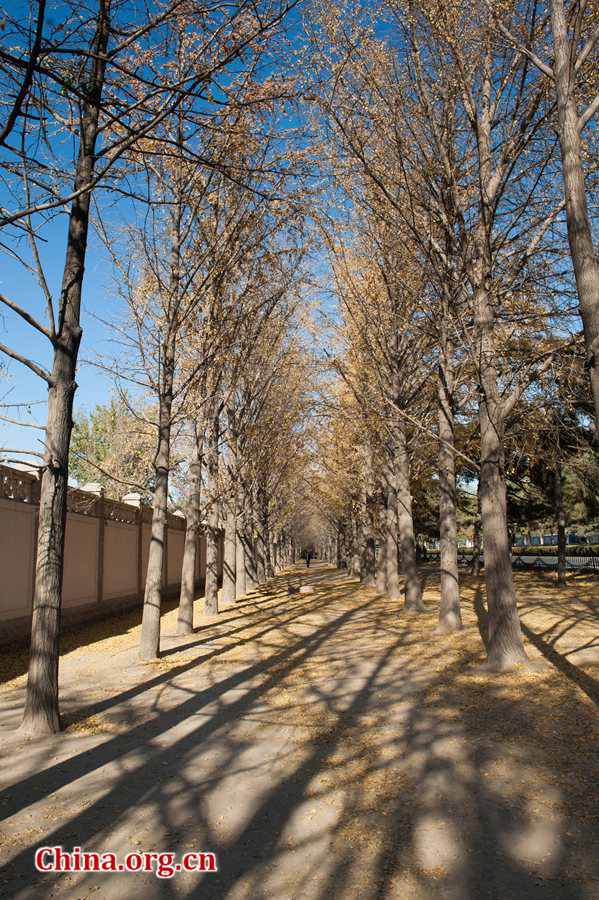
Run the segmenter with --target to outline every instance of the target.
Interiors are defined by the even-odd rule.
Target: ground
[[[575,577],[565,590],[557,590],[552,575],[516,575],[531,669],[500,675],[481,674],[475,666],[484,656],[478,625],[484,622],[482,581],[464,579],[465,628],[459,635],[434,636],[439,579],[431,568],[426,573],[427,614],[407,614],[397,604],[328,567],[316,566],[301,576],[316,592],[288,596],[285,576],[212,618],[202,615],[198,600],[195,633],[186,639],[174,637],[175,611],[163,615],[163,658],[146,666],[135,660],[139,629],[135,613],[73,632],[62,641],[61,688],[66,734],[30,743],[14,732],[23,704],[25,654],[3,655],[0,815],[3,821],[0,895],[13,898],[156,897],[228,898],[232,900],[355,900],[463,898],[596,900],[599,896],[597,722],[599,644],[597,582]],[[150,875],[39,875],[33,871],[33,851],[39,845],[60,845],[91,850],[213,850],[221,868],[217,875],[180,874],[167,881]]]

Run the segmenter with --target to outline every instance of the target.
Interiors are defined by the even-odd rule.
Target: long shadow
[[[79,648],[122,634],[140,625],[143,605],[141,599],[131,603],[125,611],[107,611],[106,615],[99,615],[91,620],[66,623],[62,631],[60,645],[61,656]],[[27,672],[29,661],[29,640],[23,640],[13,649],[9,647],[3,648],[5,658],[0,683],[9,681]],[[163,595],[161,602],[161,618],[178,607],[179,600],[178,595],[172,594]],[[194,631],[213,627],[212,623],[193,630]],[[202,599],[203,594],[196,594],[195,602]],[[257,600],[247,600],[246,603],[256,603]],[[222,622],[232,621],[231,617]],[[10,658],[10,665],[6,664]]]
[[[80,722],[92,715],[103,712],[115,706],[128,701],[156,687],[169,682],[176,677],[201,664],[261,637],[276,627],[280,627],[303,615],[307,610],[299,609],[293,617],[275,622],[272,627],[254,635],[246,640],[236,642],[171,668],[167,672],[144,681],[130,688],[80,708],[74,713],[70,713],[63,717],[65,726],[69,726]],[[289,597],[285,596],[277,603],[273,602],[267,607],[259,607],[259,611],[269,612],[280,606],[285,608],[279,612],[273,612],[256,621],[248,617],[248,613],[231,618],[216,621],[205,626],[195,629],[193,633],[217,628],[234,620],[242,619],[247,623],[229,631],[217,632],[201,641],[182,643],[160,651],[160,658],[191,650],[200,645],[209,643],[215,640],[223,640],[283,614],[290,605]],[[116,632],[110,630],[110,624],[105,622],[100,635],[94,639],[99,640]],[[124,613],[122,618],[126,618],[129,623],[124,626],[123,631],[137,623],[128,621],[131,614]],[[84,645],[83,634],[78,636],[79,645]],[[313,609],[324,607],[328,604],[323,602]],[[27,658],[25,654],[23,665],[26,672]],[[313,605],[316,598],[311,598],[309,602]],[[10,673],[9,678],[15,677],[14,673]],[[89,625],[86,629],[89,638]],[[255,605],[251,600],[246,603]],[[177,603],[173,600],[173,609]],[[74,649],[68,645],[67,650]]]
[[[105,618],[98,618],[91,621],[67,624],[61,636],[60,647],[61,656],[80,647],[122,634],[139,625],[141,621],[142,611],[142,604],[139,600],[136,605],[123,612],[112,612]],[[4,648],[5,660],[2,677],[0,683],[11,680],[27,672],[29,660],[29,648],[28,641],[14,649]],[[166,614],[177,606],[178,599],[173,597],[163,599],[160,612]],[[12,665],[6,665],[9,658]]]
[[[123,634],[141,623],[142,604],[139,600],[131,603],[128,609],[121,611],[107,611],[106,615],[93,618],[92,620],[66,623],[61,636],[61,656],[80,647]],[[9,647],[4,648],[5,658],[0,683],[7,682],[27,672],[29,661],[29,641],[23,640],[13,649]],[[231,607],[231,611],[236,611],[245,607],[268,602],[274,598],[268,596],[265,584],[256,589],[255,596],[248,595]],[[179,596],[173,593],[163,594],[161,605],[161,616],[168,614],[178,606]],[[223,612],[223,624],[245,617],[245,613],[240,616],[227,616],[228,609]],[[194,633],[213,628],[214,622],[194,628]],[[202,599],[203,593],[196,593],[195,602]],[[283,575],[272,581],[276,591],[276,583]],[[11,665],[7,664],[9,658]]]
[[[331,759],[345,738],[357,728],[382,673],[401,644],[403,636],[399,636],[376,661],[363,686],[357,691],[348,707],[340,714],[335,726],[322,735],[316,735],[311,752],[307,759],[269,791],[233,843],[223,847],[222,858],[227,861],[217,878],[206,879],[187,895],[198,900],[226,897],[241,877],[248,874],[252,870],[276,859],[280,850],[279,844],[286,826],[306,797],[309,786],[316,776],[331,766]],[[341,878],[335,877],[323,897],[340,897]],[[252,897],[256,899],[267,895],[254,885]]]
[[[405,735],[404,759],[416,759],[414,779],[403,786],[402,793],[384,798],[389,824],[372,890],[360,896],[381,900],[398,896],[465,898],[475,900],[511,897],[532,900],[584,900],[591,896],[577,870],[581,851],[592,864],[593,827],[583,810],[578,820],[575,800],[567,810],[567,818],[562,824],[551,818],[539,831],[532,815],[525,792],[535,794],[536,783],[525,784],[527,769],[533,762],[542,773],[556,771],[567,797],[570,778],[552,758],[551,749],[541,745],[530,723],[547,714],[542,702],[509,700],[491,683],[476,688],[480,701],[465,704],[458,680],[475,659],[470,655],[448,667],[418,694],[411,707]],[[519,750],[503,795],[488,776],[517,735]],[[397,890],[397,875],[410,867],[409,887]],[[570,847],[568,835],[576,835]],[[549,842],[548,829],[555,830]]]
[[[568,660],[564,655],[560,653],[540,636],[523,622],[521,622],[521,628],[528,639],[542,654],[550,662],[580,688],[592,702],[599,706],[599,682],[585,671]]]
[[[452,638],[422,643],[422,651],[401,657],[416,640],[412,620],[395,621],[395,607],[376,597],[359,602],[359,585],[336,587],[302,607],[301,615],[341,599],[347,608],[303,639],[293,635],[289,646],[194,695],[150,723],[112,741],[108,763],[135,749],[134,765],[124,765],[104,794],[43,838],[44,844],[102,844],[119,824],[127,828],[130,814],[151,805],[173,849],[215,849],[222,871],[195,884],[143,883],[148,896],[208,898],[249,897],[260,900],[300,897],[313,900],[389,900],[427,897],[457,900],[498,900],[505,897],[530,900],[589,900],[592,895],[587,868],[593,861],[594,834],[589,800],[575,778],[585,764],[586,745],[570,747],[571,735],[564,735],[567,753],[555,754],[557,737],[547,728],[551,699],[539,690],[507,697],[505,679],[463,680],[474,658],[471,652],[447,663]],[[254,738],[236,724],[260,711],[268,691],[279,691],[291,676],[307,681],[309,701],[298,708],[298,726],[314,701],[318,730],[304,737],[299,759],[268,756],[244,762],[251,777],[268,771],[267,787],[247,799],[248,816],[226,836],[218,831],[212,789],[225,783]],[[101,746],[50,769],[63,786],[103,765]],[[24,881],[31,885],[33,845],[23,850],[6,868],[5,895],[16,896]],[[543,817],[540,832],[529,803],[540,791],[543,811],[552,787],[560,792],[561,817]],[[16,786],[42,799],[54,786],[44,771]],[[185,771],[199,753],[209,754],[213,737],[218,737],[218,751],[199,780]],[[41,878],[30,895],[46,899],[58,887],[56,877]],[[190,729],[169,746],[159,745],[163,733],[186,720]],[[317,683],[322,654],[328,663],[343,663],[321,686]],[[177,828],[172,803],[185,798],[186,824]],[[99,878],[91,875],[72,896],[85,896],[98,885]],[[573,716],[590,725],[590,708],[583,700]],[[286,865],[296,880],[277,882]],[[319,804],[311,825],[305,803]],[[383,627],[385,615],[394,623],[395,633]],[[138,887],[123,881],[123,894]],[[297,840],[288,846],[288,827]],[[346,687],[355,678],[360,679],[358,688]],[[383,646],[373,639],[382,631]]]
[[[370,600],[340,615],[308,636],[299,640],[268,659],[247,667],[198,692],[173,709],[161,713],[148,723],[140,724],[125,735],[118,735],[102,744],[28,777],[0,792],[1,821],[26,808],[49,794],[136,749],[146,749],[160,757],[160,751],[152,747],[152,742],[159,736],[212,703],[225,693],[239,687],[261,675],[267,675],[266,680],[256,687],[250,688],[244,696],[228,705],[184,740],[185,744],[201,739],[245,710],[263,693],[268,690],[287,672],[300,665],[304,658],[324,643],[337,628],[350,619],[360,609],[368,606],[374,601]]]
[[[289,598],[286,597],[279,602],[267,607],[258,609],[254,615],[258,616],[262,613],[266,613],[260,619],[250,618],[252,614],[247,612],[243,615],[223,621],[215,621],[211,624],[194,629],[193,634],[199,633],[209,629],[215,633],[208,637],[202,637],[199,641],[189,642],[189,636],[182,638],[180,643],[172,647],[161,650],[160,658],[191,649],[195,647],[215,640],[227,638],[244,631],[251,627],[266,622],[284,615],[289,609],[290,605]],[[243,619],[245,623],[229,631],[214,631],[222,626],[239,619]],[[296,616],[301,615],[301,611],[297,611]],[[283,608],[276,612],[279,607]]]
[[[305,638],[264,662],[250,667],[197,694],[174,709],[158,716],[153,722],[138,728],[130,735],[110,741],[103,745],[22,781],[11,790],[19,790],[19,802],[6,791],[0,797],[0,802],[8,816],[65,785],[135,749],[145,757],[139,764],[123,773],[99,799],[43,838],[46,845],[68,845],[74,834],[79,845],[90,846],[93,840],[113,829],[122,817],[154,799],[160,808],[164,781],[170,781],[168,774],[174,768],[178,773],[186,761],[215,733],[245,715],[262,696],[303,663],[361,610],[366,608],[374,601],[370,600],[344,612]],[[199,725],[166,748],[154,743],[156,737],[183,721],[195,715],[228,692],[261,675],[266,677],[257,685],[248,687],[243,696],[221,706]],[[21,851],[2,871],[5,876],[18,881],[23,878],[31,879],[33,845]],[[56,879],[46,877],[36,885],[35,896],[42,897],[53,892]]]
[[[167,672],[143,682],[131,688],[113,695],[103,700],[82,707],[67,718],[69,724],[82,721],[92,715],[97,714],[136,697],[162,684],[169,683],[176,677],[207,662],[242,646],[251,644],[260,638],[271,632],[295,621],[306,614],[326,607],[328,603],[324,601],[317,604],[312,603],[309,608],[303,608],[296,611],[295,615],[276,621],[268,627],[257,633],[251,634],[248,638],[237,641],[186,662],[178,666],[174,666]],[[160,657],[179,652],[183,653],[197,646],[208,643],[212,640],[225,639],[236,633],[247,630],[257,624],[249,620],[247,625],[223,634],[215,634],[210,638],[176,647],[162,652]],[[258,622],[268,621],[273,617],[268,617]]]
[[[410,709],[404,736],[398,733],[396,748],[379,736],[401,695],[396,693],[394,672],[381,679],[410,631],[406,631],[374,660],[368,677],[331,729],[313,739],[309,756],[262,797],[261,803],[232,841],[217,844],[223,871],[192,888],[188,895],[196,900],[242,896],[262,900],[275,896],[379,900],[401,897],[446,897],[478,900],[511,897],[537,900],[584,900],[590,896],[576,868],[578,846],[569,847],[567,835],[577,824],[575,803],[562,827],[556,826],[556,842],[562,841],[553,863],[542,875],[527,861],[528,845],[540,860],[544,846],[535,847],[535,824],[520,790],[502,797],[487,785],[487,770],[501,753],[501,743],[519,735],[526,766],[533,760],[543,771],[552,770],[552,754],[539,751],[536,735],[527,730],[528,703],[508,700],[490,684],[482,690],[496,713],[488,735],[477,704],[465,708],[456,680],[475,660],[470,654],[422,686],[418,661],[402,666]],[[314,793],[314,786],[325,773],[345,799],[334,823],[292,846],[301,859],[296,881],[273,892],[269,882],[289,853],[285,831],[307,800],[324,799],[325,793]],[[365,747],[376,745],[361,776],[350,773],[351,754],[339,761],[338,750],[350,747],[354,735],[365,729],[375,729]],[[592,826],[582,815],[577,839],[590,859]],[[417,769],[413,778],[393,779],[391,769],[408,761]],[[377,771],[384,791],[369,796],[367,781]],[[307,888],[325,871],[317,892]],[[309,843],[319,841],[324,845],[317,855]],[[353,839],[344,837],[346,827],[354,825]],[[374,709],[381,732],[368,718]],[[410,871],[403,886],[397,877]],[[533,705],[534,716],[544,712]],[[455,752],[456,741],[462,742],[459,753]]]

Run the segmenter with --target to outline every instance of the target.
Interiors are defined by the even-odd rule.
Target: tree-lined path
[[[594,898],[599,890],[597,859],[596,609],[590,598],[592,585],[581,580],[565,595],[540,576],[517,576],[522,622],[533,667],[514,674],[477,673],[473,666],[482,659],[480,583],[465,578],[463,597],[465,629],[457,635],[434,636],[435,608],[419,616],[401,611],[387,597],[318,562],[309,571],[294,569],[290,583],[312,584],[314,593],[288,595],[289,572],[211,618],[198,611],[192,635],[175,637],[176,609],[163,613],[163,652],[159,663],[141,664],[136,656],[140,614],[67,635],[60,674],[66,732],[30,744],[15,730],[25,690],[19,655],[6,655],[2,701],[2,869],[0,893],[8,897],[171,897],[327,900],[331,898]],[[181,875],[161,882],[151,874],[34,876],[33,848],[56,844],[122,852],[128,849],[212,850],[218,855],[218,875]],[[424,572],[424,601],[438,597],[438,572],[428,567]]]

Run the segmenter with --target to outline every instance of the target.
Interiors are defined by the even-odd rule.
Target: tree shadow
[[[599,706],[599,681],[586,672],[581,668],[570,662],[564,654],[558,652],[552,645],[521,621],[521,629],[531,643],[540,651],[547,660],[580,688],[595,705]]]
[[[25,883],[34,897],[86,896],[106,879],[90,874],[69,885],[52,875],[32,881],[32,852],[37,843],[124,849],[138,834],[144,849],[213,850],[219,858],[219,874],[160,883],[153,877],[111,884],[113,892],[144,891],[150,897],[234,898],[238,900],[345,900],[396,900],[531,898],[535,900],[590,900],[596,865],[593,796],[597,783],[589,765],[592,719],[588,705],[572,693],[557,734],[552,718],[551,677],[535,675],[534,690],[507,676],[472,676],[473,651],[454,653],[455,635],[428,641],[427,622],[397,618],[395,605],[339,578],[320,593],[289,602],[288,619],[254,637],[257,649],[271,655],[224,676],[198,669],[199,683],[182,683],[183,699],[145,724],[33,775],[0,794],[0,811],[14,815],[60,789],[87,796],[85,809],[67,813],[19,852],[5,869],[7,895],[20,898]],[[291,618],[296,602],[304,617]]]

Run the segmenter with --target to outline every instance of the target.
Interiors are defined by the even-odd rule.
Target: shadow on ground
[[[464,633],[433,638],[434,611],[420,617],[402,616],[398,607],[344,575],[322,567],[300,574],[314,586],[315,594],[286,596],[286,578],[276,579],[258,595],[225,611],[223,623],[202,627],[182,646],[168,647],[159,669],[124,690],[73,711],[78,720],[114,709],[126,729],[114,734],[69,735],[26,756],[17,746],[1,769],[6,787],[0,793],[7,861],[2,873],[6,897],[132,897],[142,890],[150,897],[229,898],[235,900],[426,898],[515,898],[585,900],[597,897],[597,785],[595,719],[589,691],[539,646],[548,663],[545,671],[497,676],[472,674],[482,654],[473,602],[485,606],[474,582],[467,591]],[[158,880],[152,875],[32,875],[32,854],[39,843],[100,849],[214,850],[219,858],[219,874]],[[524,626],[553,654],[566,623],[541,635],[532,624]],[[141,701],[150,712],[144,722],[128,716]],[[540,613],[537,608],[523,612],[525,622]]]

